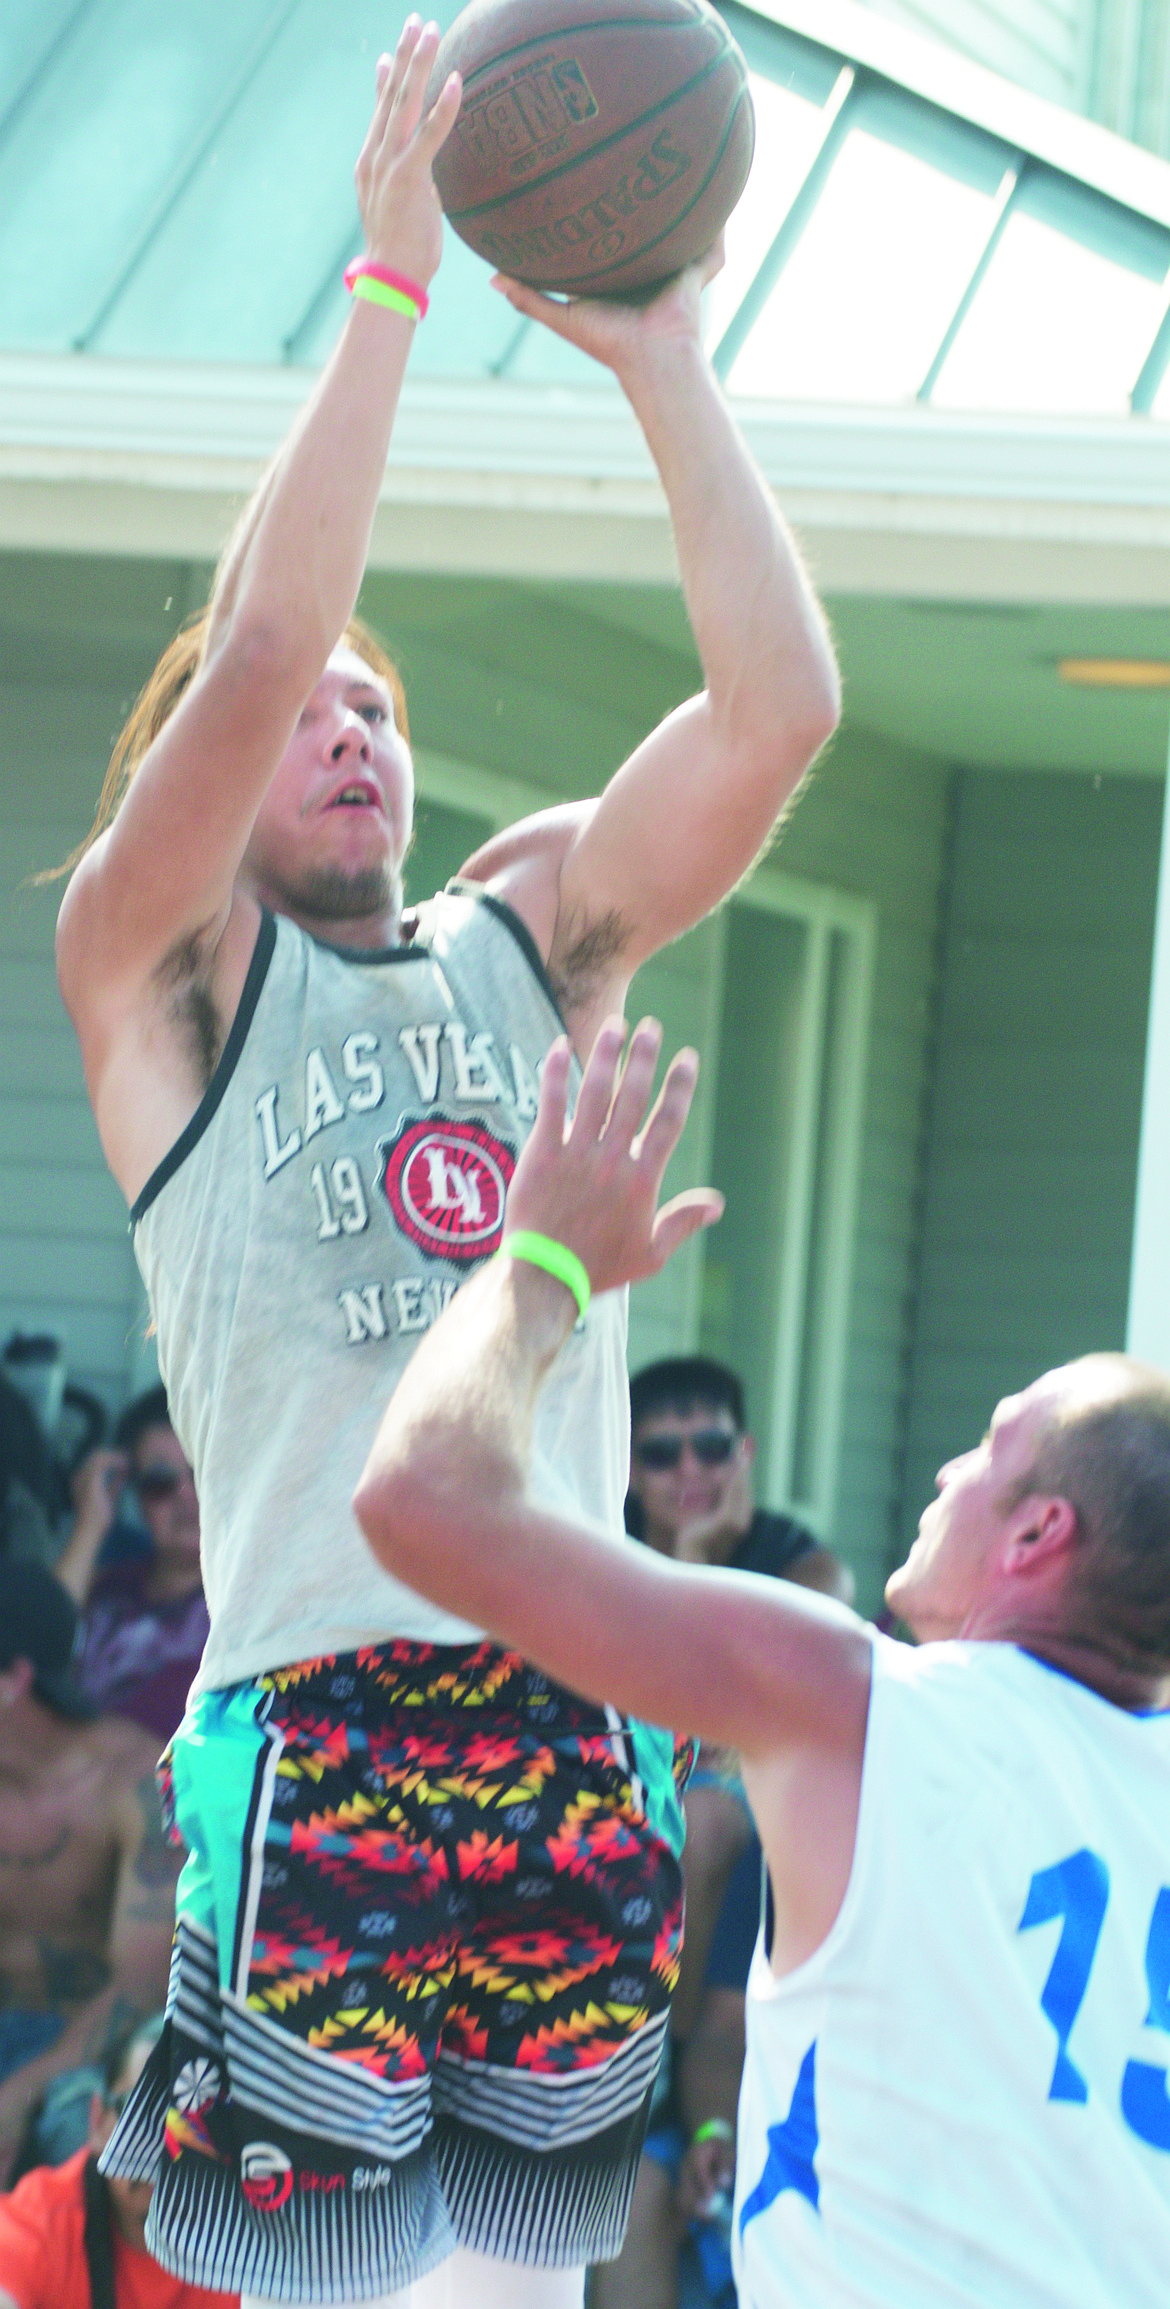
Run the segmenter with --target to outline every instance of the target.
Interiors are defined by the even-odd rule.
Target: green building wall
[[[996,1401],[1048,1368],[1093,1349],[1118,1349],[1124,1344],[1163,788],[1141,779],[963,771],[956,778],[954,835],[943,941],[937,1047],[927,1135],[921,1252],[916,1286],[900,1540],[908,1543],[941,1463],[980,1439]]]

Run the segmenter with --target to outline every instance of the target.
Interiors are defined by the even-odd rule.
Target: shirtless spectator
[[[178,1858],[164,1839],[153,1778],[157,1742],[119,1717],[91,1720],[67,1673],[77,1623],[74,1607],[52,1574],[33,1562],[0,1563],[0,2187],[6,2182],[28,2115],[55,2077],[100,2057],[113,2032],[161,2006],[166,1991]]]
[[[77,1522],[54,1571],[83,1613],[83,1642],[74,1670],[81,1688],[99,1710],[126,1716],[165,1743],[177,1728],[208,1635],[209,1620],[201,1582],[199,1511],[191,1469],[171,1426],[165,1390],[160,1386],[132,1401],[116,1425],[113,1449],[91,1452],[74,1480]],[[99,1560],[127,1485],[135,1492],[151,1543],[149,1551],[102,1566]]]
[[[0,2309],[228,2309],[239,2297],[213,2293],[167,2274],[145,2250],[144,2229],[153,2185],[99,2176],[96,2162],[156,2040],[161,2023],[156,2021],[128,2036],[123,2032],[103,2066],[103,2089],[92,2100],[87,2143],[62,2166],[37,2168],[25,2176],[8,2198],[0,2198]]]
[[[840,1558],[793,1518],[756,1506],[751,1479],[756,1447],[746,1425],[744,1388],[734,1371],[707,1357],[669,1358],[642,1368],[631,1381],[631,1466],[627,1519],[632,1531],[658,1552],[688,1562],[726,1566],[797,1582],[848,1603],[854,1598],[853,1577]],[[752,1837],[752,1825],[734,1757],[703,1746],[685,1798],[687,1837],[684,1862],[687,1922],[681,1973],[672,2016],[672,2036],[685,2040],[694,2022],[714,1927],[731,1873]]]

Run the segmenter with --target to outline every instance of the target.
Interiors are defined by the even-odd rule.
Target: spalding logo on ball
[[[435,182],[455,232],[497,269],[537,288],[590,296],[643,295],[707,251],[744,188],[753,154],[754,120],[744,58],[716,9],[702,0],[472,0],[441,42],[431,86],[434,94],[453,68],[464,77],[460,114],[434,166]]]

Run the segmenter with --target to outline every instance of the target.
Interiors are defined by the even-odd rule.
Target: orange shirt
[[[87,2151],[82,2150],[59,2167],[39,2167],[28,2173],[10,2194],[0,2197],[0,2294],[8,2294],[22,2309],[91,2309],[91,2295],[85,2250],[83,2175]],[[148,2255],[129,2246],[112,2223],[116,2309],[233,2309],[239,2298],[204,2289],[169,2275]]]

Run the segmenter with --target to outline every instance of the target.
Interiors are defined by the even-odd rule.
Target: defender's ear
[[[1058,1495],[1029,1494],[1019,1502],[1008,1521],[1001,1557],[1004,1570],[1012,1576],[1029,1577],[1052,1566],[1056,1559],[1069,1553],[1077,1537],[1077,1517],[1075,1508],[1069,1500]]]

